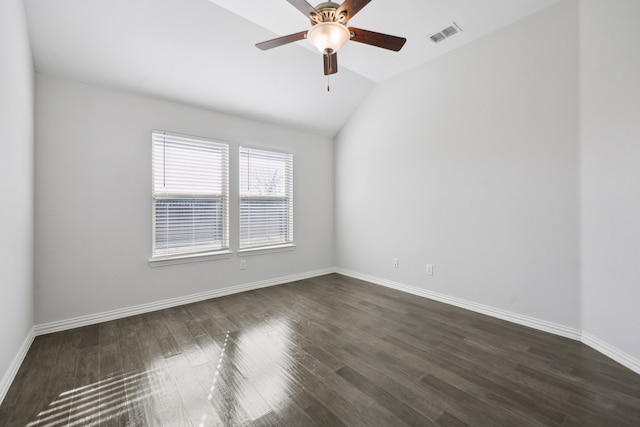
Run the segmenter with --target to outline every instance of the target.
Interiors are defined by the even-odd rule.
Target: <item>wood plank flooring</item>
[[[640,376],[580,343],[390,289],[335,274],[37,337],[0,408],[0,426],[252,426],[556,426],[640,426]]]

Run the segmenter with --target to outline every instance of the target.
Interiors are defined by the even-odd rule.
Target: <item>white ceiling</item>
[[[305,130],[329,136],[335,135],[375,85],[553,4],[560,0],[373,0],[349,22],[352,26],[404,37],[408,40],[403,49],[397,53],[353,42],[347,43],[338,54],[339,72],[331,77],[331,92],[326,92],[327,78],[323,75],[322,58],[304,40],[267,51],[257,50],[254,43],[308,29],[309,20],[285,0],[25,0],[29,30],[36,71],[79,81],[133,92]],[[462,27],[463,32],[438,44],[433,44],[428,37],[453,22]]]

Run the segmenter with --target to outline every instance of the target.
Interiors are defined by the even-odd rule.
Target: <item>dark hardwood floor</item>
[[[340,275],[330,275],[37,337],[0,408],[0,426],[207,426],[214,425],[281,426],[571,426],[640,426],[640,376],[580,343]]]

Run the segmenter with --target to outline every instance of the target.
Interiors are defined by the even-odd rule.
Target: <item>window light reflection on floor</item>
[[[75,426],[94,424],[112,419],[128,411],[135,403],[157,394],[158,390],[151,386],[149,382],[149,375],[157,369],[138,372],[126,372],[113,375],[97,382],[60,393],[57,399],[51,402],[48,409],[41,411],[35,420],[27,424],[27,427],[33,427],[37,426],[46,427]]]

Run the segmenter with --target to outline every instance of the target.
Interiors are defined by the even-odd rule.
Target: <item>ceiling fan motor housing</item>
[[[323,2],[316,6],[317,13],[311,13],[310,15],[312,26],[322,22],[336,22],[344,25],[347,24],[345,20],[347,16],[346,10],[338,14],[336,12],[339,5],[335,3],[331,2]]]

